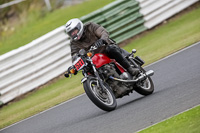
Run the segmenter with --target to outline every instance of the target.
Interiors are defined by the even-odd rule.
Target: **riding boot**
[[[127,71],[133,76],[137,76],[139,73],[139,69],[137,68],[136,68],[131,67],[127,68]]]
[[[129,62],[122,54],[122,50],[118,47],[115,45],[108,45],[106,49],[106,52],[109,57],[114,59],[123,67],[133,76],[137,76],[139,74],[139,70],[140,69],[136,68],[131,67],[131,66]]]

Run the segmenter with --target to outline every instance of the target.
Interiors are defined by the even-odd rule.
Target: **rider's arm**
[[[72,63],[76,60],[77,56],[78,51],[79,53],[80,48],[79,48],[71,42],[71,46],[70,44],[71,49]]]
[[[93,23],[92,24],[91,22],[93,31],[98,38],[103,40],[107,42],[108,43],[110,43],[109,38],[109,34],[104,27],[101,26],[97,24]]]

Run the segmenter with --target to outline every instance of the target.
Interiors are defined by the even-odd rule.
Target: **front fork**
[[[103,93],[104,91],[105,93],[106,88],[103,83],[104,82],[101,78],[94,64],[93,63],[92,59],[90,58],[88,59],[87,60],[91,63],[92,67],[92,68],[94,72],[95,77],[96,75],[97,81],[97,85]],[[81,81],[82,83],[86,81],[87,80],[87,76],[89,75],[85,74],[84,73],[84,77]]]

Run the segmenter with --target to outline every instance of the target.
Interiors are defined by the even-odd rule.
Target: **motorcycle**
[[[87,95],[92,102],[98,107],[103,110],[107,111],[111,111],[115,109],[117,105],[116,99],[128,95],[134,91],[135,91],[144,96],[152,94],[154,90],[154,85],[151,77],[154,73],[153,69],[146,72],[142,67],[145,62],[138,56],[133,55],[137,52],[134,48],[130,54],[124,50],[123,55],[130,63],[132,67],[140,69],[139,75],[135,76],[130,75],[120,64],[113,59],[110,59],[107,55],[102,53],[98,53],[94,54],[94,52],[98,47],[94,46],[90,46],[92,47],[87,52],[83,49],[79,50],[78,58],[76,59],[71,67],[69,72],[64,75],[67,77],[71,76],[71,74],[76,74],[77,72],[82,70],[83,78],[81,82]]]

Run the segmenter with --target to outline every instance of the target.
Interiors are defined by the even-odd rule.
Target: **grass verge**
[[[169,119],[159,123],[155,125],[143,130],[137,133],[139,133],[173,133],[196,133],[200,131],[200,125],[199,127],[200,121],[200,106],[198,106],[196,107],[178,115],[173,117]]]
[[[145,60],[147,64],[151,63],[172,53],[192,44],[200,40],[200,8],[198,8],[180,16],[166,24],[161,26],[157,29],[152,30],[148,32],[140,38],[135,40],[128,45],[124,47],[127,51],[131,51],[132,48],[136,48],[138,51],[137,53]],[[2,128],[33,115],[58,104],[71,98],[83,93],[83,89],[80,83],[82,76],[79,74],[78,76],[74,76],[72,79],[68,79],[62,78],[48,86],[43,87],[39,90],[29,94],[21,100],[17,102],[11,103],[4,107],[0,109],[0,128]]]
[[[84,91],[80,83],[82,77],[79,73],[76,77],[75,75],[72,79],[67,79],[62,77],[61,79],[57,80],[51,84],[43,87],[40,89],[36,91],[32,92],[28,94],[20,100],[19,101],[10,103],[4,107],[0,109],[0,129],[7,126],[31,116],[47,109],[72,98],[83,93]]]

